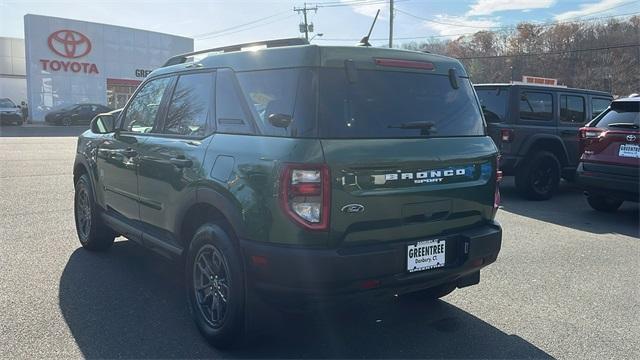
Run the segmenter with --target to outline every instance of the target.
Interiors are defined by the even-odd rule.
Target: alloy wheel
[[[538,167],[532,172],[531,177],[532,186],[536,192],[541,194],[549,192],[552,189],[555,175],[552,165],[547,162],[545,162]]]
[[[76,216],[78,229],[82,238],[86,239],[89,235],[91,226],[91,222],[92,218],[90,201],[88,193],[86,189],[83,187],[78,190],[76,205]]]
[[[226,316],[231,293],[231,284],[229,267],[223,254],[214,245],[206,245],[201,248],[196,257],[193,267],[193,289],[199,312],[208,325],[214,328],[220,328],[224,323]]]

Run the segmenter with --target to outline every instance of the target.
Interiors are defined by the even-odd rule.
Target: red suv
[[[639,201],[640,145],[640,96],[615,100],[611,103],[610,107],[585,127],[581,128],[579,134],[582,154],[577,171],[577,179],[579,184],[585,188],[588,202],[592,208],[599,211],[612,212],[617,210],[624,201]]]

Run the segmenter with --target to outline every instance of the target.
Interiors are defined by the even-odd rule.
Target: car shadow
[[[596,234],[620,234],[640,238],[640,204],[632,202],[625,202],[617,212],[611,213],[600,212],[592,209],[588,204],[581,188],[575,184],[562,181],[559,189],[552,199],[544,201],[532,201],[524,199],[518,194],[512,177],[506,177],[500,187],[502,199],[501,210],[538,220]]]
[[[12,126],[6,125],[0,126],[0,137],[76,137],[78,136],[88,129],[88,125],[61,126],[37,125],[31,125],[27,124],[22,126]]]
[[[518,336],[505,333],[476,317],[444,301],[425,301],[388,299],[378,300],[353,308],[337,309],[298,315],[284,315],[272,310],[263,329],[241,350],[220,352],[212,348],[201,338],[192,321],[185,300],[181,271],[176,264],[165,261],[128,241],[117,241],[108,253],[92,253],[80,248],[73,252],[61,276],[59,291],[59,306],[69,328],[84,356],[90,358],[196,358],[213,357],[238,358],[451,358],[551,358],[548,354]]]

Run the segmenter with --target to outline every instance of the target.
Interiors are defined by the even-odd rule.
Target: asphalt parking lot
[[[88,357],[93,358],[396,358],[640,358],[640,294],[638,257],[640,253],[639,205],[626,202],[617,214],[601,214],[589,209],[579,190],[565,183],[554,200],[534,203],[518,198],[510,178],[502,186],[503,208],[497,217],[504,227],[503,248],[497,262],[483,271],[480,285],[458,290],[439,301],[429,303],[386,298],[353,308],[302,315],[273,315],[264,334],[255,339],[251,349],[222,353],[209,347],[198,334],[187,310],[179,268],[127,241],[118,241],[108,253],[94,254],[81,249],[74,230],[72,170],[76,139],[82,128],[1,127],[0,140],[0,358]]]

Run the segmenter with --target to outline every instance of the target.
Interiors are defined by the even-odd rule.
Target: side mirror
[[[269,114],[268,119],[269,123],[276,127],[282,128],[286,128],[285,129],[289,127],[293,120],[292,116],[285,114],[277,113],[279,114]]]
[[[114,132],[115,128],[114,124],[115,120],[113,116],[107,115],[97,116],[92,120],[90,125],[90,129],[93,133],[100,134],[106,134]]]

